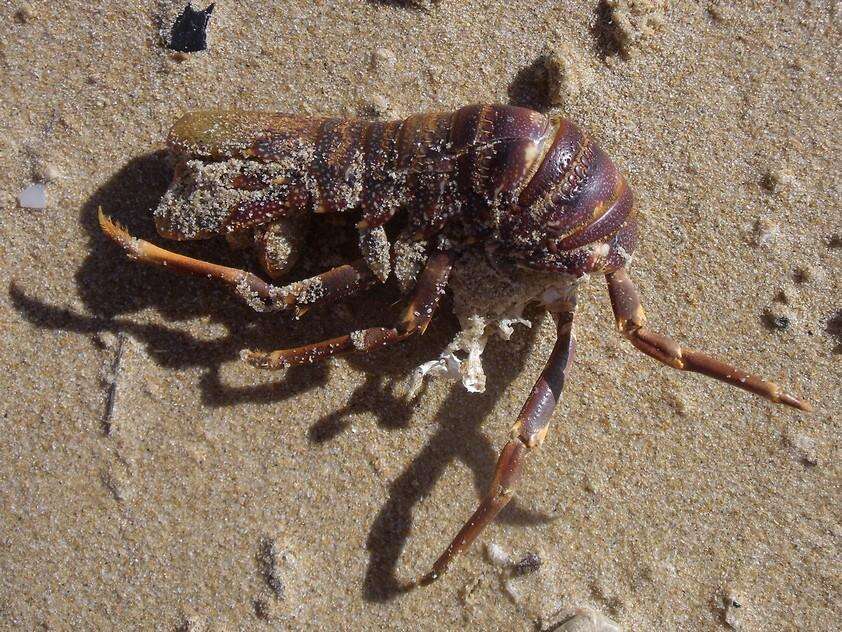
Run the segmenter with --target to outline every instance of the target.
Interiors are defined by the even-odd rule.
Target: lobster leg
[[[512,498],[515,486],[521,477],[523,461],[527,455],[542,444],[546,436],[553,411],[560,398],[574,354],[574,338],[572,334],[573,309],[555,315],[557,323],[557,340],[547,363],[523,407],[511,431],[511,437],[501,451],[489,490],[478,507],[428,573],[419,580],[419,585],[428,585],[440,577],[446,570],[454,557],[464,552],[488,524],[490,524]]]
[[[366,353],[382,347],[398,343],[418,331],[423,333],[431,320],[446,286],[452,264],[451,254],[441,252],[430,257],[416,284],[415,293],[398,326],[390,328],[377,327],[360,330],[335,338],[294,348],[278,350],[266,353],[245,350],[242,355],[245,361],[257,367],[269,369],[280,369],[299,364],[314,363],[338,354],[355,351]]]
[[[784,392],[777,384],[749,374],[706,354],[682,347],[668,337],[649,330],[645,325],[645,317],[636,288],[624,269],[622,268],[606,275],[609,293],[616,320],[617,329],[630,340],[633,345],[644,353],[673,368],[700,373],[717,379],[765,398],[775,403],[780,403],[808,412],[812,410],[811,405]]]
[[[346,298],[375,284],[377,279],[363,260],[339,266],[314,277],[281,287],[270,284],[250,272],[188,257],[159,247],[149,242],[133,237],[122,227],[103,214],[100,208],[98,220],[104,233],[123,248],[130,258],[149,264],[158,265],[177,271],[218,280],[230,286],[256,311],[279,311],[296,308],[296,315],[300,315],[315,304],[332,302]]]

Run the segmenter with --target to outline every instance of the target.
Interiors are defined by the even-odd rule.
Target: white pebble
[[[21,207],[32,209],[44,209],[47,205],[46,189],[44,185],[39,183],[28,185],[18,196],[18,202]]]
[[[621,628],[613,621],[596,612],[585,609],[579,609],[570,617],[563,622],[560,627],[554,628],[562,632],[620,632]]]
[[[813,466],[818,464],[819,460],[816,442],[812,437],[802,433],[794,433],[787,436],[787,441],[796,455],[804,464]]]
[[[499,546],[489,541],[486,545],[486,553],[488,560],[497,566],[508,566],[511,562],[511,557]]]
[[[728,591],[723,597],[724,618],[725,622],[730,628],[738,630],[743,628],[742,617],[742,604],[743,600],[736,595],[733,591]]]
[[[390,50],[386,48],[377,48],[372,55],[372,64],[375,69],[383,71],[391,71],[395,66],[397,62],[397,59],[394,53]]]
[[[52,182],[58,179],[61,175],[60,171],[55,167],[51,165],[46,165],[43,170],[43,180],[46,182]]]

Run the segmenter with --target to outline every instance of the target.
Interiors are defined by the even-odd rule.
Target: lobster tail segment
[[[542,242],[533,254],[533,262],[539,267],[553,268],[579,274],[608,269],[615,269],[627,261],[636,244],[637,231],[633,195],[625,179],[604,151],[582,130],[566,119],[555,119],[556,136],[531,180],[520,192],[518,203],[531,227],[540,226]]]
[[[453,114],[450,142],[454,153],[465,155],[470,166],[463,174],[471,179],[462,189],[481,197],[483,202],[493,205],[500,203],[499,196],[518,192],[528,179],[533,167],[540,159],[542,148],[550,139],[550,122],[544,115],[525,108],[510,106],[490,106],[476,105],[462,108]]]

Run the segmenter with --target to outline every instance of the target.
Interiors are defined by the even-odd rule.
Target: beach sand
[[[442,0],[425,8],[399,2],[219,1],[211,17],[208,51],[177,56],[160,42],[184,4],[175,1],[7,2],[0,4],[0,360],[0,627],[7,629],[252,629],[549,630],[579,610],[601,613],[626,630],[831,630],[840,622],[840,440],[842,321],[840,302],[840,8],[835,2],[597,0],[523,3]],[[140,235],[156,240],[150,214],[169,181],[161,143],[174,119],[187,110],[217,107],[398,118],[424,110],[451,110],[472,102],[527,103],[570,118],[590,130],[631,181],[644,220],[632,270],[651,322],[659,330],[776,381],[815,405],[814,414],[800,414],[696,375],[678,374],[637,352],[615,332],[603,280],[594,277],[579,293],[577,361],[545,444],[529,463],[513,504],[446,576],[430,587],[403,593],[400,586],[424,573],[468,516],[490,479],[497,451],[553,344],[553,326],[540,312],[508,342],[492,340],[485,354],[487,391],[473,395],[454,382],[433,381],[413,404],[400,397],[414,368],[437,356],[459,327],[447,308],[424,335],[393,350],[270,374],[240,362],[241,348],[274,349],[320,339],[397,316],[396,292],[384,289],[296,321],[253,313],[222,287],[134,264],[98,232],[98,205]],[[183,252],[241,266],[244,257],[208,242],[175,244]],[[20,208],[18,195],[38,181],[46,184],[46,208]],[[533,561],[521,576],[509,564],[531,555]],[[334,265],[340,254],[310,264]]]

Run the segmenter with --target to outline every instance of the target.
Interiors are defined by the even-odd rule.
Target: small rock
[[[47,205],[46,188],[43,183],[35,183],[26,187],[18,196],[18,202],[21,207],[30,209],[41,210],[45,209]]]
[[[555,106],[563,105],[566,101],[578,94],[584,87],[592,82],[593,78],[585,63],[571,48],[563,44],[550,44],[545,46],[541,53],[530,65],[520,69],[509,87],[509,96],[512,103],[526,106],[543,111]]]
[[[781,230],[779,225],[766,218],[758,218],[753,227],[753,241],[756,246],[767,247],[777,241],[781,234]]]
[[[794,433],[786,437],[786,442],[799,459],[804,465],[813,466],[817,465],[819,461],[815,439],[803,433]]]
[[[584,609],[579,609],[563,621],[560,626],[553,628],[559,632],[619,632],[622,630],[617,623],[596,612]]]
[[[36,14],[34,9],[31,4],[27,3],[22,3],[15,12],[14,16],[16,20],[20,23],[24,24],[30,22],[35,18]]]
[[[725,623],[732,629],[742,629],[743,609],[742,599],[737,596],[733,591],[727,591],[722,599],[723,607],[723,618]]]
[[[376,49],[372,54],[372,65],[375,70],[388,72],[395,68],[397,61],[395,54],[389,49],[380,47]]]
[[[794,315],[791,309],[783,303],[776,301],[765,308],[763,314],[763,318],[767,326],[773,330],[782,331],[786,331],[791,325],[795,319]]]
[[[48,163],[44,155],[39,152],[30,151],[31,167],[31,179],[37,183],[47,183],[57,180],[61,175],[58,169],[54,166]]]
[[[371,97],[363,107],[364,114],[379,118],[384,117],[389,113],[390,103],[386,97],[378,94]]]
[[[664,14],[668,3],[664,0],[602,0],[603,13],[607,22],[604,29],[624,58],[630,57],[635,49],[646,48],[657,32],[661,30],[665,22]]]
[[[511,564],[511,558],[501,547],[492,542],[487,542],[485,548],[486,556],[491,563],[497,566],[505,567]]]
[[[39,175],[42,181],[46,183],[53,182],[60,178],[61,174],[59,170],[52,165],[48,164],[41,169]]]
[[[540,71],[536,77],[536,89],[538,100],[550,106],[557,106],[563,104],[565,91],[564,82],[566,61],[553,50],[546,50],[539,58],[537,67]]]
[[[784,169],[775,169],[767,172],[762,178],[761,183],[764,188],[770,192],[774,193],[778,193],[785,190],[794,188],[796,181],[795,177],[790,173]]]

